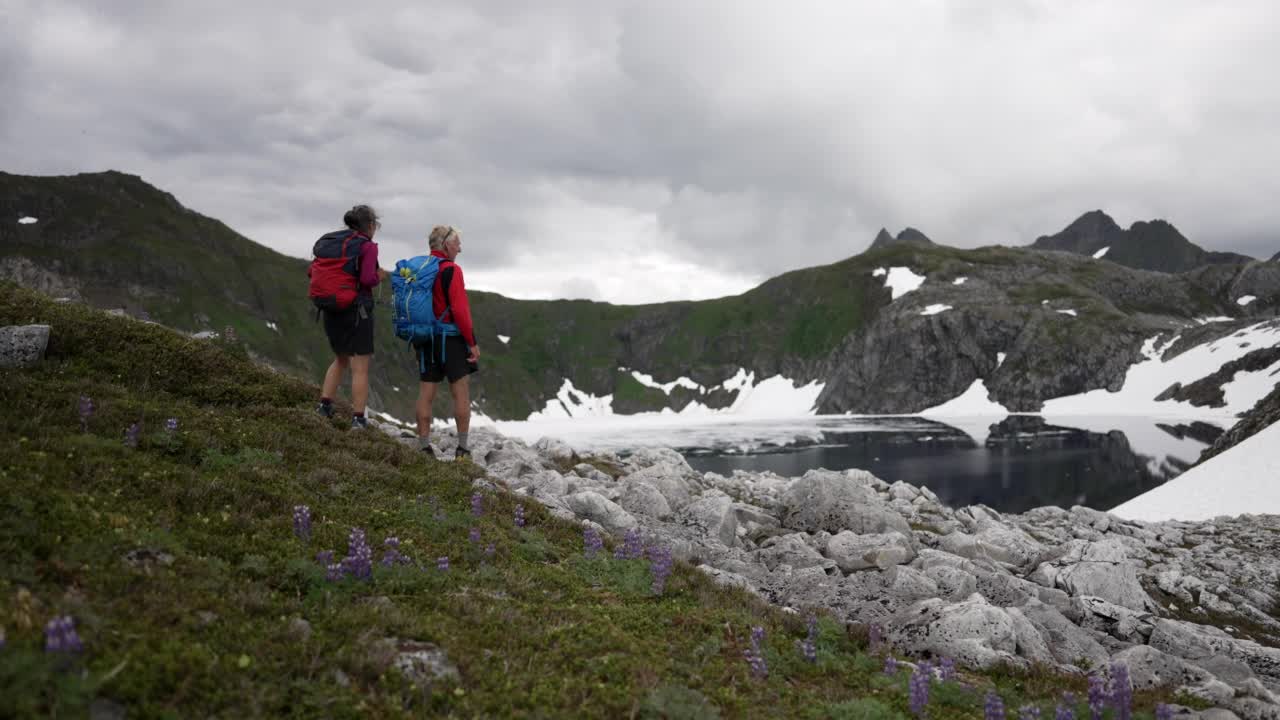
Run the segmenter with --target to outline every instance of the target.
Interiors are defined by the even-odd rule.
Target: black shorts
[[[334,355],[372,355],[374,351],[374,327],[373,308],[363,305],[358,301],[350,307],[341,311],[324,311],[324,329]]]
[[[478,365],[467,361],[470,351],[460,335],[445,336],[443,363],[441,359],[440,339],[417,346],[421,382],[440,383],[446,376],[451,383],[478,371]]]

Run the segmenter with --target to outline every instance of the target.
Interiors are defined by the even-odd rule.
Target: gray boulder
[[[966,667],[986,669],[1005,662],[1021,664],[1017,659],[1017,632],[1013,620],[1005,610],[988,604],[981,596],[975,595],[963,602],[951,604],[936,598],[922,601],[892,616],[885,621],[886,637],[893,646],[918,655],[950,656]]]
[[[1059,561],[1067,566],[1058,574],[1057,583],[1074,596],[1091,596],[1100,597],[1114,604],[1137,611],[1152,609],[1155,605],[1138,580],[1135,565],[1129,561],[1125,546],[1118,540],[1110,539],[1089,543],[1074,550]]]
[[[1022,530],[990,522],[973,534],[956,532],[943,536],[939,544],[940,549],[958,556],[971,559],[987,559],[1017,568],[1033,567],[1046,551],[1045,547]]]
[[[1108,660],[1108,653],[1091,632],[1080,627],[1067,618],[1058,608],[1035,599],[1030,599],[1018,609],[1039,630],[1056,662],[1064,666],[1098,667]]]
[[[736,539],[737,519],[732,498],[709,490],[709,494],[690,503],[677,513],[677,522],[696,529],[707,538],[713,539],[727,546],[733,546]]]
[[[693,493],[692,483],[680,469],[671,463],[646,466],[620,479],[624,485],[634,482],[646,482],[655,488],[664,496],[671,510],[677,510],[685,506],[691,501]]]
[[[934,581],[940,597],[945,600],[952,601],[959,601],[968,597],[978,590],[975,574],[959,568],[945,565],[935,565],[925,570],[924,575]]]
[[[824,567],[833,563],[811,546],[802,532],[787,535],[777,536],[765,540],[762,548],[756,552],[756,557],[771,571],[781,565],[788,565],[794,570],[815,566]]]
[[[543,437],[535,442],[534,447],[540,454],[556,462],[566,462],[570,461],[575,457],[575,453],[570,446],[560,439],[549,437]]]
[[[617,503],[630,512],[659,520],[665,520],[670,518],[672,514],[670,506],[663,494],[649,482],[640,480],[628,480],[625,484]]]
[[[849,572],[871,568],[887,569],[892,566],[911,562],[915,556],[915,551],[908,536],[898,532],[870,534],[858,534],[852,531],[844,531],[831,538],[827,543],[826,556],[834,561],[842,571]]]
[[[637,526],[637,520],[624,509],[598,493],[589,491],[564,496],[563,500],[566,506],[578,517],[587,519],[597,523],[611,533],[618,534]]]
[[[43,360],[47,349],[51,329],[49,325],[0,326],[0,368],[6,369],[31,367]]]
[[[840,533],[847,530],[857,534],[896,532],[906,536],[911,534],[911,529],[905,518],[888,507],[871,485],[879,480],[865,471],[851,470],[842,474],[809,472],[790,486],[781,499],[783,511],[782,522],[783,527],[814,533],[823,530],[834,533]]]

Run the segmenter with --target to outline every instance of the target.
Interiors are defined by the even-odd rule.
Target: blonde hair
[[[451,226],[440,225],[433,228],[429,235],[429,246],[430,250],[443,250],[445,244],[449,239],[457,234],[457,231]]]

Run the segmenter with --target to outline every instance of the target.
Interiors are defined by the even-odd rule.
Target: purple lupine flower
[[[596,555],[603,547],[603,542],[599,534],[594,527],[586,526],[584,529],[584,552],[586,557],[590,559],[594,559]]]
[[[166,420],[165,427],[167,433],[171,434],[175,433],[178,429],[179,425],[179,420],[175,417],[171,417]]]
[[[632,528],[626,532],[624,543],[615,549],[615,558],[620,559],[640,559],[643,555],[643,546],[639,528]]]
[[[877,651],[880,647],[883,641],[883,632],[881,626],[876,623],[872,623],[868,629],[868,649],[873,652]]]
[[[816,651],[817,623],[816,616],[811,614],[808,618],[807,623],[807,635],[804,641],[800,642],[802,654],[806,661],[812,663],[816,663],[817,657]]]
[[[342,567],[345,573],[357,579],[367,580],[372,578],[372,550],[367,542],[365,532],[359,528],[353,528],[349,536],[349,547],[347,557],[342,560]]]
[[[923,716],[929,700],[929,688],[932,676],[932,665],[927,661],[922,661],[917,666],[909,681],[909,708],[913,714],[919,717]]]
[[[665,587],[665,583],[671,572],[673,563],[670,548],[665,546],[656,546],[649,548],[650,567],[653,580],[652,587],[653,593],[657,595],[663,594]]]
[[[1019,720],[1040,720],[1041,716],[1041,711],[1039,707],[1030,705],[1027,705],[1022,707],[1020,711]]]
[[[384,539],[384,555],[381,562],[384,567],[391,567],[397,564],[406,564],[410,562],[410,559],[399,552],[400,542],[398,537],[391,536]]]
[[[1132,713],[1132,687],[1127,666],[1121,663],[1116,663],[1111,666],[1112,682],[1111,704],[1116,710],[1116,720],[1130,720]]]
[[[1091,715],[1091,720],[1102,720],[1104,710],[1106,702],[1106,691],[1103,678],[1099,675],[1091,675],[1088,681],[1088,698],[1087,700]]]
[[[46,652],[57,653],[79,653],[83,648],[83,644],[75,629],[74,620],[69,616],[55,617],[48,622],[45,629],[46,637]]]
[[[890,676],[896,675],[898,671],[898,663],[893,656],[890,655],[885,657],[884,674]]]
[[[1174,714],[1173,706],[1161,703],[1156,705],[1155,710],[1155,720],[1173,720]]]
[[[333,582],[337,582],[343,579],[344,575],[344,565],[341,563],[331,563],[326,566],[326,580]]]
[[[475,492],[471,498],[471,511],[473,516],[480,517],[483,513],[483,495],[479,492]]]
[[[1069,702],[1066,704],[1059,704],[1056,709],[1055,720],[1075,720],[1073,710]]]
[[[516,527],[524,527],[526,523],[524,505],[522,504],[517,504],[515,508],[514,517],[514,523]]]
[[[953,658],[949,657],[945,657],[941,659],[940,667],[940,680],[944,682],[948,682],[955,679],[955,662]]]
[[[296,505],[293,509],[293,528],[295,535],[305,543],[309,541],[311,533],[311,512],[309,506],[305,505]]]
[[[487,557],[492,558],[496,552],[496,547],[495,543],[491,542],[486,545],[484,552]]]
[[[125,432],[124,441],[125,445],[131,448],[137,448],[139,443],[139,439],[141,431],[141,425],[135,421]]]
[[[481,530],[477,527],[472,527],[469,532],[469,538],[470,542],[474,544],[478,544],[481,540]]]
[[[446,572],[449,570],[449,560],[448,556],[440,556],[437,560],[437,567],[439,571]]]
[[[95,406],[93,401],[90,397],[82,395],[79,399],[78,410],[82,431],[87,433],[88,427],[88,422],[93,415],[95,410]]]
[[[1005,720],[1006,716],[1003,702],[1000,696],[994,692],[988,692],[985,702],[984,711],[984,720]]]
[[[317,563],[323,567],[327,567],[333,563],[334,552],[330,550],[325,550],[317,553],[315,558]]]
[[[762,646],[764,635],[764,627],[752,627],[750,647],[744,650],[744,656],[748,663],[754,676],[759,679],[767,677],[768,671],[766,661],[763,655]]]

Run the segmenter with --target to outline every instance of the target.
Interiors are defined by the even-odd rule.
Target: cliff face
[[[1266,317],[1280,307],[1280,264],[1254,261],[1207,265],[1179,275],[1142,271],[1088,257],[1090,249],[1125,233],[1098,212],[1068,227],[1070,237],[1045,242],[1069,253],[1019,248],[956,249],[938,245],[914,229],[877,237],[878,248],[833,264],[784,273],[737,297],[625,307],[586,301],[519,301],[491,293],[471,293],[484,358],[472,392],[479,410],[494,418],[523,418],[544,408],[569,381],[579,392],[612,397],[614,412],[679,409],[692,402],[720,408],[732,403],[739,391],[721,385],[742,370],[761,380],[779,374],[800,383],[823,382],[819,412],[913,412],[948,400],[984,378],[993,398],[1014,410],[1035,411],[1046,398],[1098,388],[1116,388],[1147,337],[1184,328],[1196,317]],[[0,173],[0,217],[35,217],[35,223],[0,222],[0,277],[60,296],[149,318],[187,332],[234,330],[253,353],[273,366],[317,382],[330,354],[305,293],[306,261],[278,254],[191,210],[138,178],[114,172],[58,178],[32,178]],[[414,356],[391,334],[389,290],[382,291],[370,405],[401,417],[412,417],[416,389]],[[890,271],[922,277],[919,287],[895,298],[886,281]],[[633,370],[667,383],[683,376],[699,387],[656,390],[635,380]]]

